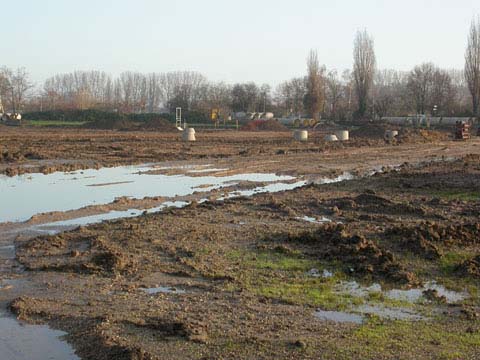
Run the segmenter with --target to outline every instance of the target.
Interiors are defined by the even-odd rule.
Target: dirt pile
[[[13,162],[25,160],[41,160],[43,157],[39,154],[35,152],[29,151],[18,151],[14,152],[6,150],[7,151],[4,151],[0,152],[0,162]]]
[[[400,143],[421,143],[448,140],[448,133],[439,131],[422,129],[402,127],[386,124],[367,124],[350,132],[351,137],[355,138],[384,139],[385,133],[388,130],[399,130],[398,141]]]
[[[448,139],[448,133],[434,130],[419,129],[409,128],[402,128],[399,133],[399,142],[411,143],[424,142],[430,142],[443,141]]]
[[[331,206],[343,211],[352,211],[365,213],[369,214],[373,213],[378,214],[388,214],[392,215],[401,214],[407,214],[424,215],[424,210],[418,207],[415,207],[409,204],[394,202],[381,196],[371,193],[363,193],[353,198],[351,197],[347,197],[341,198],[330,203]]]
[[[85,127],[90,129],[109,130],[139,130],[139,125],[132,121],[124,119],[118,118],[120,119],[108,119],[98,120],[85,124]]]
[[[385,231],[384,235],[387,240],[398,247],[410,251],[427,259],[432,260],[440,258],[443,254],[437,245],[433,244],[431,240],[427,240],[422,233],[413,229],[402,227],[393,227]]]
[[[447,246],[458,245],[471,245],[480,243],[480,223],[440,225],[440,224],[433,222],[426,222],[415,226],[403,226],[390,228],[385,233],[385,235],[398,237],[409,243],[421,241],[434,242]]]
[[[457,270],[460,274],[470,276],[475,278],[480,279],[480,255],[477,256],[464,262],[457,267]]]
[[[241,130],[246,131],[288,131],[288,128],[276,120],[272,119],[268,120],[259,120],[251,121],[244,125],[241,129]]]
[[[36,271],[55,271],[81,273],[85,273],[89,274],[96,273],[112,274],[117,273],[127,273],[131,271],[135,271],[136,267],[133,260],[127,258],[128,255],[116,249],[109,245],[101,238],[85,236],[76,237],[71,233],[68,232],[53,236],[41,236],[17,247],[17,255],[18,261],[24,265],[27,270]]]
[[[384,139],[386,129],[389,130],[394,129],[386,125],[382,124],[367,124],[351,131],[349,135],[353,138],[361,138],[380,139]]]
[[[290,241],[309,245],[315,248],[314,253],[321,258],[331,260],[340,261],[346,266],[348,270],[353,269],[353,274],[370,275],[379,278],[385,278],[391,281],[404,284],[418,284],[419,282],[413,273],[409,272],[397,261],[392,253],[387,250],[383,249],[375,242],[366,238],[362,235],[350,234],[344,225],[332,224],[327,224],[313,232],[305,233],[295,236],[289,238]]]
[[[441,225],[432,222],[429,222],[414,226],[397,226],[387,229],[384,233],[384,238],[391,243],[404,250],[408,250],[429,260],[434,260],[443,256],[442,246],[450,247],[455,245],[459,246],[474,245],[480,243],[480,224]]]
[[[138,124],[140,124],[140,130],[150,130],[166,132],[171,132],[178,131],[172,123],[162,118],[157,118],[149,120],[148,120]]]

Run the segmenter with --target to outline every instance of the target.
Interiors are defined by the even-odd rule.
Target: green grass
[[[445,200],[453,200],[472,201],[476,201],[480,200],[480,191],[467,191],[459,189],[457,190],[434,191],[433,191],[429,193],[433,196],[441,198]]]
[[[379,353],[388,354],[410,353],[414,349],[418,349],[424,354],[413,353],[412,356],[424,357],[427,355],[440,359],[462,359],[471,358],[480,351],[480,332],[468,332],[463,328],[469,324],[461,324],[457,328],[446,323],[418,322],[393,321],[386,322],[375,318],[353,332],[353,338],[359,351],[366,355],[372,356]]]
[[[331,269],[333,264],[327,264],[304,257],[298,251],[272,250],[250,251],[246,252],[234,251],[228,254],[229,259],[241,264],[242,273],[239,277],[242,282],[242,287],[258,295],[291,303],[314,306],[327,310],[334,310],[345,309],[352,305],[358,305],[363,303],[363,299],[346,294],[341,295],[334,291],[334,285],[346,277],[341,271],[336,271],[333,277],[328,278],[307,276],[306,272],[314,268],[322,271],[326,268]]]
[[[39,127],[78,127],[83,125],[87,122],[77,121],[72,121],[50,120],[29,120],[27,123],[32,126]]]

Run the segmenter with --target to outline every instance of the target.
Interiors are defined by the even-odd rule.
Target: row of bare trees
[[[22,106],[25,100],[29,90],[33,87],[32,83],[29,80],[28,72],[23,68],[19,68],[14,70],[4,67],[0,69],[0,105],[5,109],[11,109],[12,113],[17,113]]]
[[[335,70],[328,70],[320,63],[317,51],[311,51],[307,59],[307,74],[281,83],[273,92],[268,84],[260,85],[251,82],[231,85],[211,82],[202,74],[188,71],[144,74],[136,72],[123,72],[117,78],[100,71],[78,71],[53,76],[45,81],[42,88],[33,92],[26,69],[21,68],[14,71],[7,68],[0,69],[0,94],[4,107],[14,110],[99,109],[109,111],[144,113],[170,111],[179,106],[187,110],[208,113],[213,109],[219,109],[222,114],[234,112],[256,112],[273,111],[279,116],[296,116],[305,115],[317,119],[322,116],[333,119],[366,118],[390,116],[402,116],[415,113],[445,116],[460,115],[479,115],[480,99],[480,16],[472,22],[465,55],[465,67],[463,71],[442,69],[431,63],[424,63],[416,66],[409,72],[377,69],[373,38],[365,31],[358,31],[354,39],[353,62],[352,70],[347,70],[340,74]]]
[[[124,112],[149,113],[161,111],[173,111],[175,107],[181,107],[186,110],[208,112],[215,108],[226,114],[231,111],[263,111],[271,108],[270,86],[266,85],[258,86],[254,83],[228,85],[222,82],[217,83],[209,82],[205,76],[196,72],[179,72],[143,74],[136,72],[124,72],[114,79],[104,72],[92,71],[77,71],[72,73],[57,75],[45,81],[41,94],[41,105],[43,110],[66,109],[89,109],[93,108],[112,111],[113,110]]]
[[[276,94],[277,105],[287,114],[305,113],[314,118],[318,118],[321,114],[331,119],[362,118],[380,118],[386,116],[403,116],[411,114],[429,114],[442,116],[467,115],[479,116],[480,98],[480,18],[476,18],[471,25],[465,57],[465,71],[441,69],[432,63],[424,63],[414,67],[410,72],[391,70],[377,70],[373,39],[365,30],[357,32],[354,42],[353,61],[353,71],[344,71],[341,76],[334,70],[328,72],[319,63],[317,52],[312,51],[307,59],[307,76],[303,78],[295,78],[279,85]]]

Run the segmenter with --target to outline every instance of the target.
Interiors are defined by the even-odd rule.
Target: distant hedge
[[[175,115],[166,113],[158,114],[154,113],[128,114],[111,112],[96,110],[54,110],[52,111],[30,112],[22,114],[22,118],[26,120],[62,121],[83,122],[92,122],[101,120],[110,121],[130,120],[136,122],[150,121],[160,117],[171,122],[175,122]],[[193,111],[188,112],[184,112],[183,115],[184,120],[188,123],[206,123],[211,122],[208,116],[201,112]]]
[[[103,119],[107,120],[126,119],[125,115],[116,113],[96,110],[56,110],[52,111],[32,112],[22,114],[22,118],[26,120],[42,120],[82,122],[94,121]]]

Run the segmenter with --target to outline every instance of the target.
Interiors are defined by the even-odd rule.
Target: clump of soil
[[[442,225],[432,222],[427,222],[414,226],[399,226],[388,229],[384,234],[388,237],[395,237],[402,240],[405,244],[416,246],[423,246],[423,244],[431,249],[436,247],[431,243],[437,243],[448,246],[457,245],[470,245],[480,243],[480,223],[449,225]]]
[[[424,215],[424,210],[418,207],[415,207],[409,204],[395,202],[375,194],[366,192],[355,197],[347,197],[341,198],[330,203],[331,206],[334,206],[340,210],[345,211],[359,211],[370,214],[372,213],[379,214],[409,214]]]
[[[436,289],[427,289],[422,292],[423,295],[427,300],[438,303],[446,303],[447,301],[446,297],[442,295],[440,295]]]
[[[108,274],[121,273],[135,271],[136,267],[133,260],[129,260],[125,254],[117,250],[106,244],[102,238],[84,236],[76,237],[71,233],[63,233],[55,236],[40,236],[22,245],[17,247],[17,255],[18,261],[24,265],[27,270],[46,271],[55,271],[81,273],[103,273]]]
[[[344,225],[334,224],[327,224],[313,232],[309,232],[294,236],[289,236],[288,240],[308,245],[314,247],[314,254],[323,259],[340,261],[355,273],[362,275],[371,275],[375,277],[383,277],[394,282],[413,285],[419,283],[414,274],[408,271],[398,262],[390,251],[383,249],[375,242],[366,238],[362,235],[350,234]]]
[[[268,120],[259,120],[251,121],[244,125],[241,129],[241,130],[246,131],[288,131],[288,128],[276,120],[272,119]]]
[[[147,121],[140,123],[140,129],[143,130],[152,130],[165,132],[172,131],[177,131],[173,124],[169,122],[169,121],[162,118],[158,118],[154,119],[148,120]]]
[[[0,152],[0,162],[15,162],[25,160],[39,160],[44,158],[38,153],[33,151],[17,151],[13,152],[8,150],[6,151]]]
[[[92,129],[109,130],[135,130],[139,129],[138,124],[132,121],[124,119],[105,119],[103,120],[97,120],[86,124],[85,127]]]
[[[420,142],[431,142],[447,140],[449,135],[445,132],[442,132],[434,130],[419,129],[411,128],[405,128],[400,130],[399,135],[399,142],[415,143]]]
[[[367,124],[349,132],[352,138],[364,138],[379,139],[383,139],[385,135],[385,130],[392,130],[393,128],[383,124]]]
[[[398,143],[403,143],[432,142],[446,140],[448,139],[448,133],[434,130],[419,129],[408,127],[401,127],[388,124],[367,124],[350,132],[352,138],[384,139],[385,133],[388,130],[399,130]]]
[[[480,255],[477,256],[464,262],[457,267],[458,272],[465,275],[474,277],[475,278],[480,279]]]

